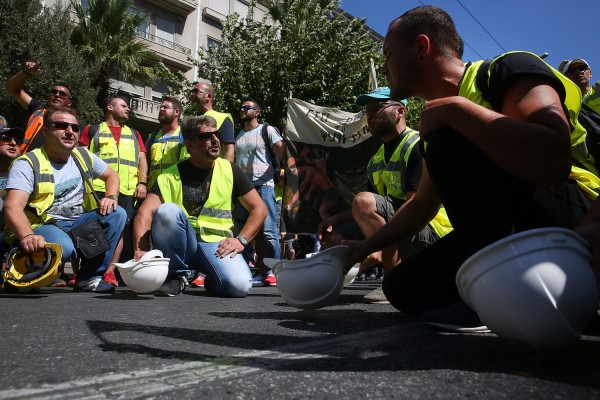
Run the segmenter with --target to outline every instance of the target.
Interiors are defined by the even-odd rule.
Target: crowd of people
[[[462,62],[464,44],[449,14],[436,6],[420,6],[392,21],[382,47],[385,59],[382,71],[390,86],[357,96],[356,104],[363,107],[371,133],[383,142],[367,166],[368,191],[355,194],[350,210],[325,218],[317,234],[324,249],[341,243],[351,247],[347,267],[359,262],[361,270],[380,265],[386,270],[382,287],[365,297],[365,302],[388,303],[431,324],[451,329],[480,329],[482,324],[459,296],[454,277],[464,261],[479,249],[516,232],[550,225],[574,229],[591,244],[596,271],[600,263],[600,207],[596,201],[600,186],[594,136],[594,120],[600,113],[600,86],[591,84],[591,66],[582,58],[566,60],[554,69],[534,53],[509,52],[489,60]],[[182,118],[182,103],[172,96],[163,98],[158,118],[162,129],[143,142],[141,134],[126,125],[130,111],[125,98],[110,96],[104,106],[104,122],[81,129],[73,105],[73,93],[64,82],[52,86],[46,104],[31,98],[23,89],[26,80],[41,72],[38,62],[30,61],[6,83],[6,90],[32,114],[25,131],[4,126],[0,132],[0,184],[4,185],[5,247],[19,246],[28,253],[40,249],[46,241],[63,245],[63,263],[81,260],[74,284],[75,291],[111,292],[117,283],[111,264],[121,259],[139,258],[153,248],[170,258],[169,275],[157,294],[170,297],[182,292],[190,280],[219,296],[245,297],[253,285],[276,285],[276,280],[263,258],[281,258],[281,243],[272,154],[285,160],[285,148],[278,129],[260,122],[261,106],[254,98],[241,102],[239,113],[241,129],[236,135],[231,114],[214,111],[215,88],[208,82],[195,82],[188,95],[197,115]],[[89,260],[77,253],[68,232],[92,219],[99,221],[110,244],[110,250]],[[406,126],[407,99],[414,96],[426,101],[418,128]],[[245,254],[254,240],[258,272],[253,278]]]

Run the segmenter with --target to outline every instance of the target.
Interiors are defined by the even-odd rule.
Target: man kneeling
[[[251,271],[241,254],[247,244],[257,233],[262,225],[267,213],[265,204],[244,173],[234,164],[220,157],[220,141],[215,119],[209,116],[186,117],[181,127],[181,132],[190,157],[167,169],[160,175],[141,206],[134,221],[134,236],[135,258],[139,259],[152,247],[161,250],[164,256],[170,258],[169,273],[166,283],[158,290],[157,295],[174,296],[182,292],[186,284],[183,276],[188,269],[194,269],[206,274],[205,287],[207,291],[226,297],[246,297],[252,285]],[[233,238],[232,204],[235,195],[250,214],[239,235]]]

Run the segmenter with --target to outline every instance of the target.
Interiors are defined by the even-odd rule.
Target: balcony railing
[[[185,47],[152,34],[148,33],[144,30],[138,29],[136,32],[138,36],[142,38],[150,41],[157,44],[174,50],[189,56],[191,53],[191,49]]]
[[[158,102],[141,98],[132,98],[131,103],[131,109],[135,112],[136,117],[140,118],[144,118],[154,119],[158,117],[159,109],[160,111],[161,102]]]

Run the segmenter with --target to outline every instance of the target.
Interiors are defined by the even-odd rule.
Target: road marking
[[[0,399],[22,399],[26,398],[45,399],[123,399],[145,398],[191,387],[200,383],[224,379],[233,379],[260,372],[265,369],[273,369],[273,366],[283,367],[287,364],[307,359],[333,359],[351,355],[355,357],[368,348],[370,357],[378,346],[400,340],[403,336],[412,337],[420,325],[416,323],[410,323],[378,330],[340,336],[330,336],[308,343],[284,346],[271,350],[252,351],[214,359],[210,362],[198,361],[176,364],[153,370],[143,370],[92,377],[33,388],[6,390],[0,391]]]

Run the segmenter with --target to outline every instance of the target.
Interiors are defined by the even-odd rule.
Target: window
[[[207,49],[213,46],[215,46],[218,48],[222,47],[221,46],[221,41],[218,40],[210,37],[207,37]]]
[[[171,45],[174,41],[175,23],[174,22],[161,17],[157,15],[156,20],[157,29],[156,34],[158,38],[171,43]],[[162,41],[160,41],[163,45]]]

